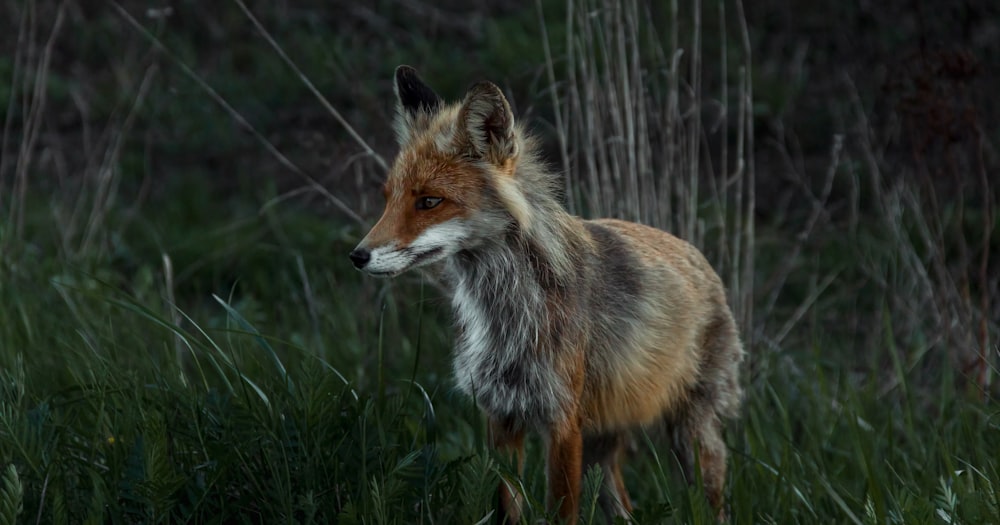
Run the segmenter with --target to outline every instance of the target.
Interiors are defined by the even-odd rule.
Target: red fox
[[[720,278],[697,248],[659,229],[619,220],[585,220],[567,213],[561,203],[559,178],[542,164],[535,141],[514,118],[507,99],[496,85],[485,81],[472,85],[461,103],[447,104],[408,66],[399,66],[394,74],[397,109],[395,129],[401,147],[384,187],[386,206],[383,216],[349,256],[355,267],[369,274],[390,277],[415,268],[429,268],[449,292],[456,320],[457,341],[453,367],[458,387],[473,398],[489,418],[491,444],[523,466],[525,432],[540,432],[546,444],[548,503],[568,524],[577,522],[582,473],[593,465],[604,471],[600,504],[607,517],[629,517],[632,509],[619,464],[630,430],[666,421],[688,480],[694,481],[697,464],[708,500],[723,515],[727,453],[722,434],[724,419],[736,417],[743,393],[737,376],[744,353]],[[504,482],[499,489],[501,511],[509,523],[519,522],[523,495]]]

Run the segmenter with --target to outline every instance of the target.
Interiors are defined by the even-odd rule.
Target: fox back
[[[523,462],[523,433],[537,431],[546,437],[550,503],[570,522],[576,519],[581,472],[592,464],[605,470],[601,505],[608,516],[628,516],[632,508],[618,466],[629,430],[663,421],[670,425],[688,480],[695,479],[693,468],[699,464],[707,497],[722,513],[727,451],[721,436],[723,420],[737,415],[742,393],[737,374],[744,354],[720,279],[697,248],[665,232],[647,226],[610,219],[587,221],[566,213],[560,201],[560,180],[539,161],[536,144],[514,118],[507,100],[497,86],[483,81],[472,86],[461,103],[447,105],[406,65],[396,70],[397,115],[395,125],[400,151],[385,183],[386,212],[350,256],[356,267],[375,276],[394,276],[413,268],[426,268],[450,294],[456,320],[457,340],[453,368],[458,388],[473,397],[489,418],[493,444]],[[514,523],[520,514],[521,494],[506,484],[499,489],[505,517]]]

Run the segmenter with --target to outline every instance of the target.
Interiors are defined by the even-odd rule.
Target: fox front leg
[[[491,446],[516,465],[518,477],[523,473],[524,460],[524,429],[516,426],[511,422],[491,417],[489,423],[489,433]],[[498,522],[507,525],[513,525],[519,523],[522,509],[523,497],[517,489],[505,480],[501,480],[498,490],[499,509]]]
[[[583,457],[583,438],[579,422],[575,418],[550,430],[548,446],[547,471],[549,489],[548,498],[549,508],[558,505],[558,514],[566,524],[575,525],[578,519]]]

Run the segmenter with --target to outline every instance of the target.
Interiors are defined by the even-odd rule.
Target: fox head
[[[497,86],[489,82],[480,82],[473,85],[460,103],[448,105],[408,66],[398,66],[394,76],[396,107],[395,131],[400,148],[383,189],[386,205],[382,217],[349,256],[355,267],[372,275],[391,277],[408,270],[441,261],[463,250],[471,249],[497,238],[514,222],[528,227],[530,211],[525,195],[516,182],[518,162],[527,145],[515,122],[509,103]]]

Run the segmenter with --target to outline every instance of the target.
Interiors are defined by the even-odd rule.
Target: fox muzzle
[[[350,252],[349,257],[355,267],[360,270],[364,268],[371,259],[371,253],[367,248],[358,247]]]

